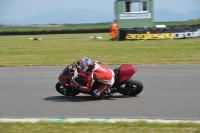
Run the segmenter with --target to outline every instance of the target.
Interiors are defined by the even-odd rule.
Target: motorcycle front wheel
[[[81,92],[76,91],[71,88],[64,88],[60,82],[57,82],[55,86],[55,88],[57,91],[59,93],[66,96],[75,96],[79,94]]]
[[[120,89],[120,93],[126,96],[128,95],[129,96],[135,96],[142,92],[143,90],[143,84],[139,79],[135,78],[132,78],[124,82],[124,85],[123,83]]]

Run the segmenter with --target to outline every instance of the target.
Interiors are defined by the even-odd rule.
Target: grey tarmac
[[[75,97],[68,97],[60,95],[55,89],[55,85],[58,80],[58,76],[65,66],[46,66],[24,67],[0,67],[0,118],[121,118],[144,119],[168,119],[191,120],[200,120],[200,64],[195,64],[193,65],[134,65],[138,70],[134,76],[140,79],[144,85],[144,90],[136,97],[125,97],[120,94],[115,94],[111,99],[97,100],[93,100],[90,95],[80,94]],[[107,66],[113,69],[119,66]]]

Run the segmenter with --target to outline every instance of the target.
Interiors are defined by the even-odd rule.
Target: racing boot
[[[98,100],[102,99],[102,95],[96,88],[91,94],[91,95],[94,99]]]

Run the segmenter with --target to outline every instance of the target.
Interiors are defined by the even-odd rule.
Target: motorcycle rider
[[[87,86],[78,86],[77,89],[78,89],[85,92],[90,92],[92,89],[93,83],[96,81],[102,83],[100,86],[93,91],[92,91],[91,95],[96,99],[100,99],[102,98],[102,94],[111,87],[114,83],[115,75],[113,71],[100,63],[98,61],[94,60],[87,56],[78,61],[78,67],[81,71],[85,72],[88,76],[87,82]]]

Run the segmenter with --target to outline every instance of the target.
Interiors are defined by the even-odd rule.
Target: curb
[[[101,119],[85,118],[22,118],[18,119],[4,118],[0,118],[0,122],[25,122],[34,123],[43,121],[44,122],[49,122],[62,123],[67,122],[71,123],[82,122],[101,122],[105,123],[106,122],[110,123],[123,122],[140,122],[142,121],[150,123],[193,123],[200,124],[200,120],[172,120],[156,119],[114,119],[110,118],[106,119]]]

